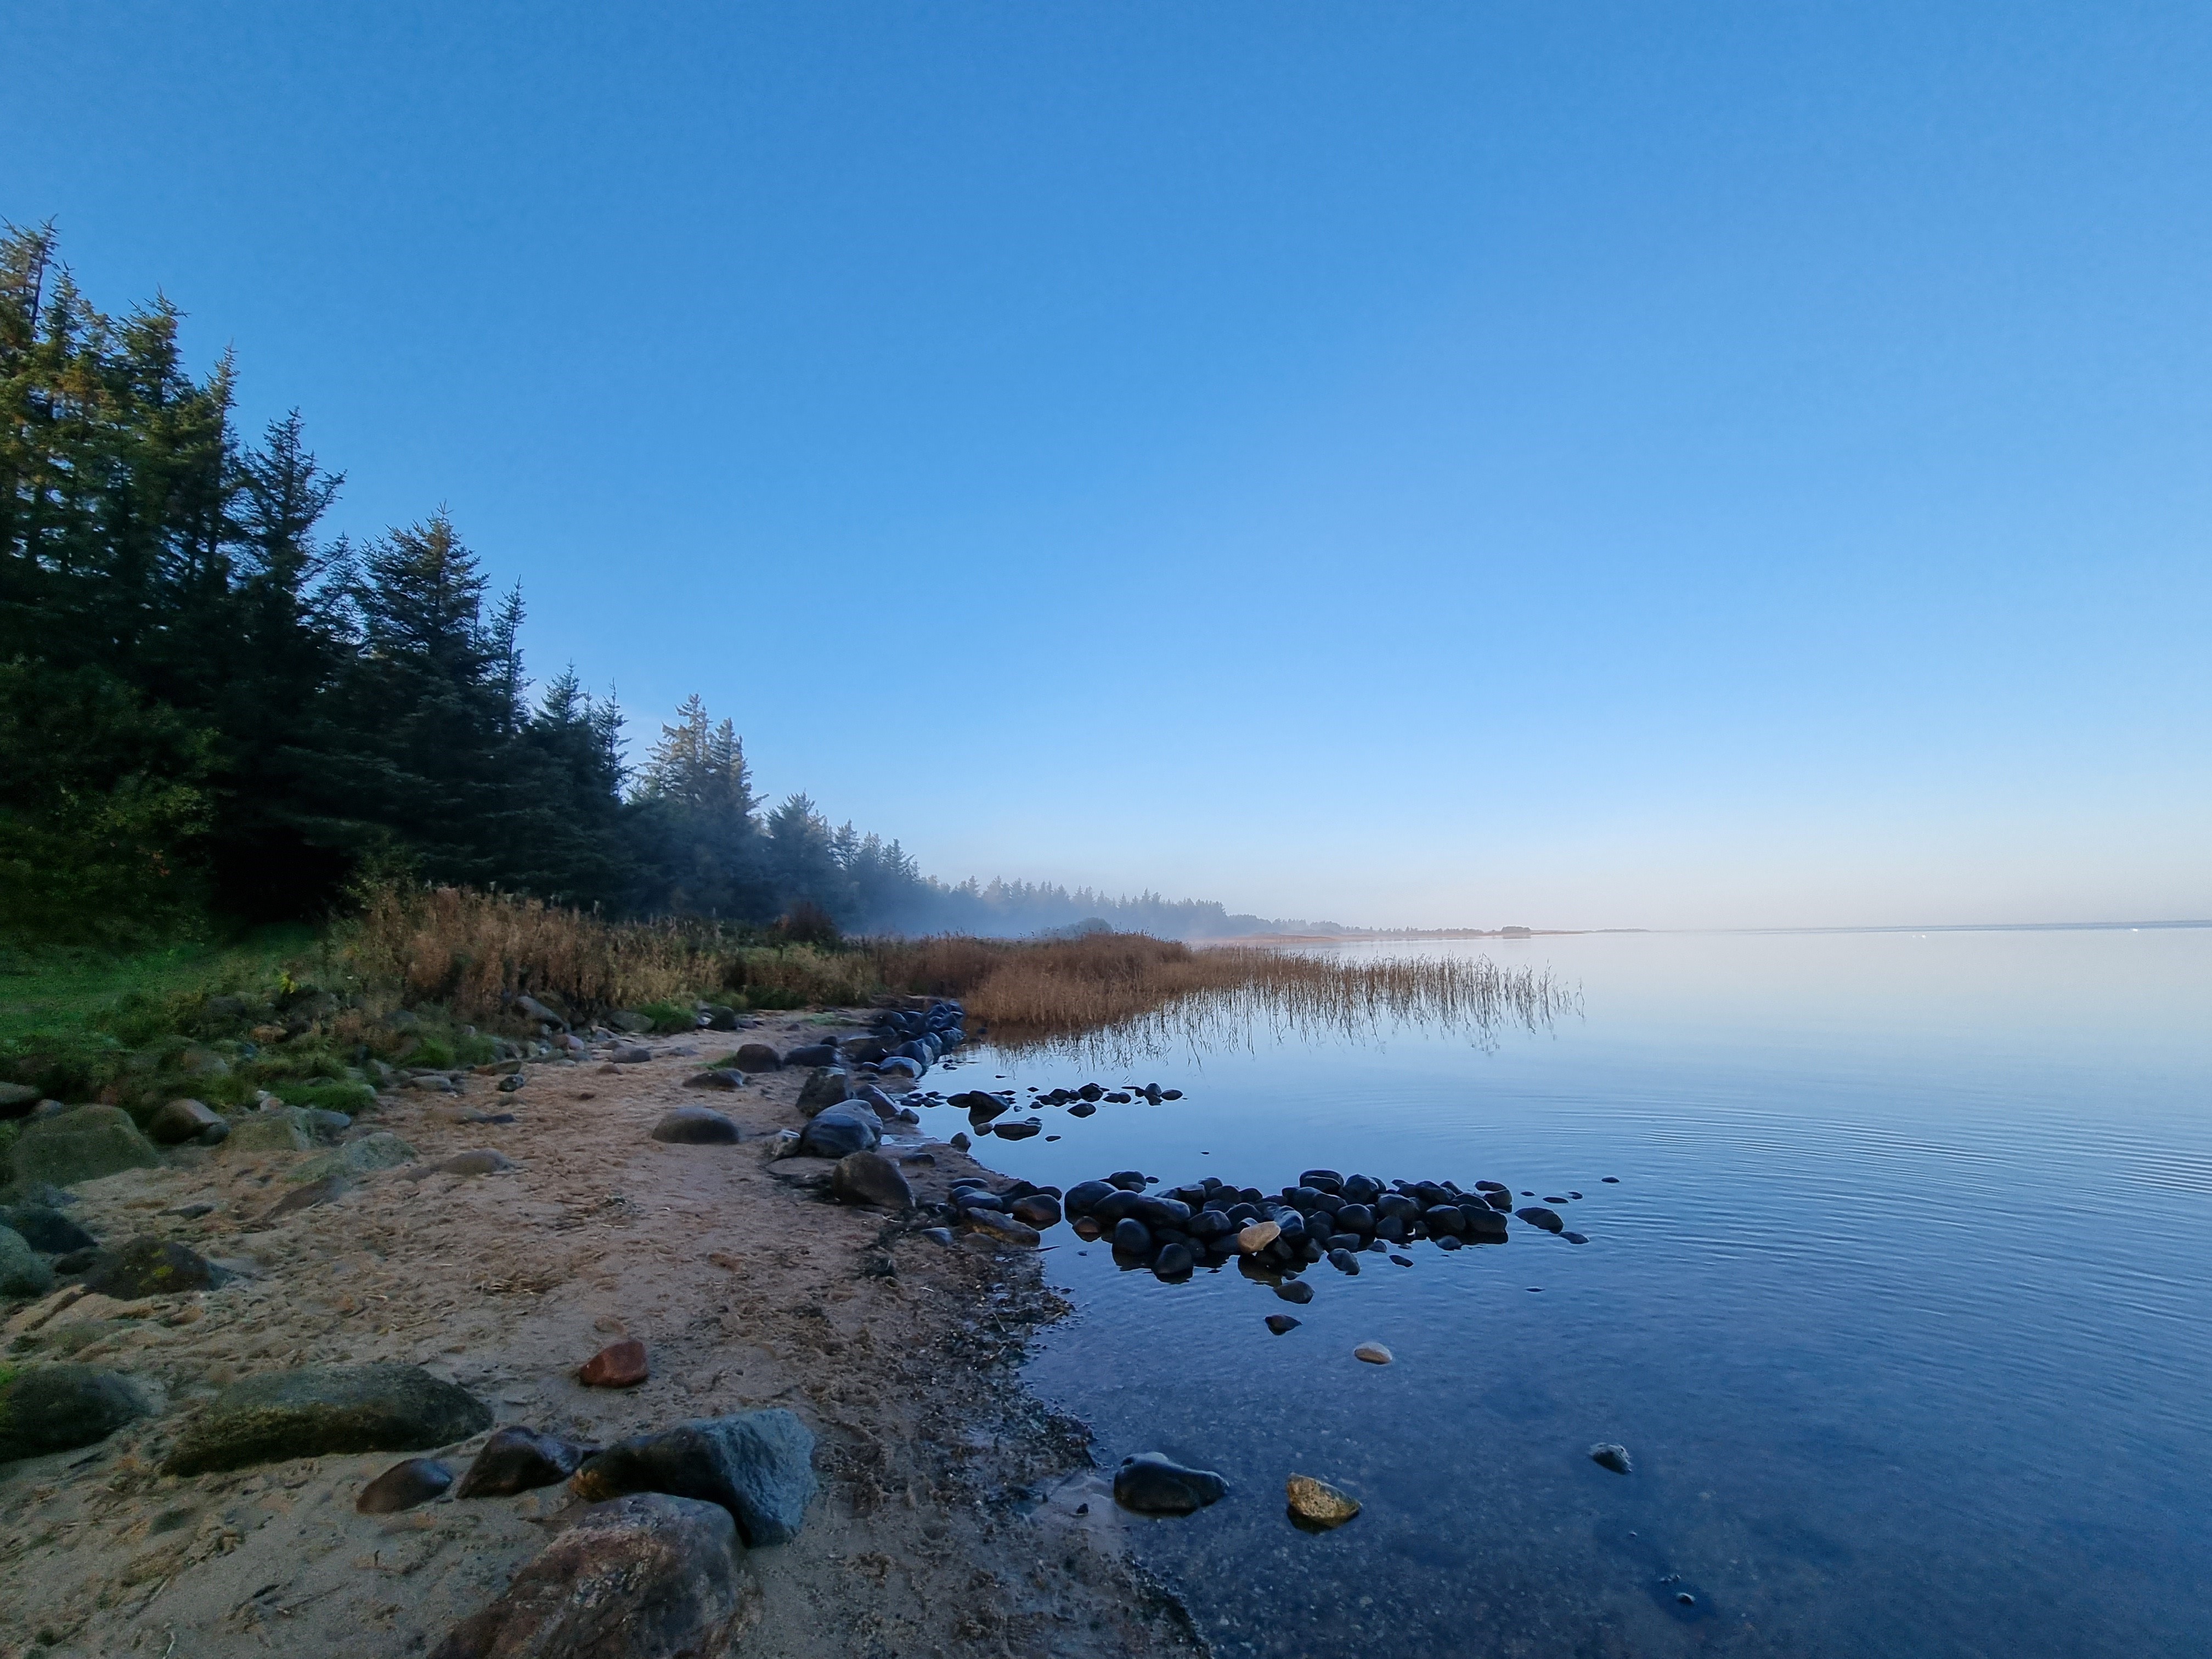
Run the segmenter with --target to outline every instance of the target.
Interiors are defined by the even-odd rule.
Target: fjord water
[[[1602,935],[1343,951],[1463,951],[1549,966],[1583,993],[1581,1013],[1494,1039],[1398,1028],[1328,1038],[1252,1030],[1248,1044],[1100,1066],[989,1053],[954,1075],[981,1087],[1161,1081],[1186,1099],[1042,1115],[1058,1142],[979,1143],[999,1168],[1060,1186],[1118,1169],[1278,1189],[1308,1166],[1584,1195],[1564,1208],[1583,1247],[1515,1224],[1510,1243],[1445,1253],[1418,1243],[1410,1269],[1369,1254],[1357,1279],[1314,1267],[1311,1305],[1294,1308],[1231,1269],[1166,1285],[1055,1229],[1050,1270],[1079,1311],[1044,1339],[1031,1384],[1096,1428],[1101,1463],[1152,1449],[1224,1473],[1231,1497],[1188,1519],[1132,1522],[1139,1555],[1177,1586],[1218,1655],[1401,1655],[2184,1656],[2212,1649],[2212,929],[1763,935]],[[1294,1471],[1337,1481],[1366,1504],[1340,1531],[1309,1535],[1285,1519],[1282,1483]],[[1596,1441],[1625,1443],[1636,1467],[1624,1478],[1589,1461]],[[1367,1339],[1395,1351],[1389,1368],[1351,1358]],[[1304,1322],[1279,1339],[1261,1322],[1281,1311]]]

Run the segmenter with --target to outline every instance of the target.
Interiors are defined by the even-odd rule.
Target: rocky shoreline
[[[76,1367],[119,1395],[106,1436],[0,1464],[0,1659],[53,1654],[226,1655],[323,1649],[353,1655],[575,1650],[486,1635],[488,1608],[546,1610],[549,1583],[574,1579],[574,1557],[683,1562],[726,1513],[641,1475],[638,1498],[574,1473],[527,1487],[453,1476],[527,1431],[557,1447],[617,1447],[686,1425],[788,1413],[810,1439],[816,1495],[786,1542],[732,1540],[729,1582],[693,1577],[703,1650],[830,1656],[1198,1654],[1204,1649],[1176,1602],[1133,1564],[1085,1430],[1030,1396],[1017,1371],[1030,1331],[1064,1313],[1030,1247],[994,1231],[931,1226],[983,1172],[957,1146],[925,1140],[875,1084],[908,1081],[934,1058],[927,1030],[867,1035],[868,1012],[842,1026],[785,1017],[741,1034],[783,1054],[832,1034],[852,1038],[832,1057],[876,1074],[854,1098],[829,1101],[817,1072],[713,1065],[723,1034],[542,1044],[545,1057],[387,1089],[374,1115],[344,1126],[279,1108],[72,1187],[67,1202],[28,1207],[63,1220],[0,1309],[0,1390]],[[253,1379],[382,1370],[415,1374],[482,1410],[443,1420],[434,1443],[260,1441],[251,1458],[219,1468],[190,1454]],[[840,1162],[797,1155],[799,1135],[863,1112],[874,1121],[851,1150],[884,1166],[915,1207],[871,1207],[886,1195],[839,1184]],[[119,1127],[82,1108],[47,1127],[120,1140]],[[586,1364],[619,1346],[620,1364],[585,1382]],[[445,1473],[398,1474],[404,1449]]]

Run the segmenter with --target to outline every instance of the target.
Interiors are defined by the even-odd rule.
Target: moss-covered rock
[[[158,1151],[138,1130],[128,1113],[117,1107],[88,1104],[26,1124],[11,1151],[11,1169],[15,1184],[20,1188],[42,1182],[64,1188],[131,1169],[159,1167]]]
[[[143,1235],[112,1249],[101,1249],[85,1278],[86,1289],[125,1302],[151,1296],[176,1295],[214,1288],[228,1275],[185,1245]]]
[[[353,1176],[409,1164],[419,1156],[416,1149],[396,1135],[380,1131],[346,1143],[336,1150],[308,1159],[288,1172],[286,1180],[296,1182],[309,1182],[333,1176]]]
[[[150,1409],[150,1403],[135,1386],[120,1376],[83,1364],[33,1364],[16,1370],[0,1364],[0,1463],[94,1444]]]
[[[24,1237],[11,1228],[0,1225],[0,1297],[28,1297],[44,1295],[53,1287],[54,1276],[52,1267],[39,1257]]]
[[[230,1134],[222,1145],[224,1154],[230,1157],[312,1150],[313,1143],[307,1112],[301,1109],[289,1108],[273,1111],[263,1110],[243,1115],[232,1121]]]
[[[490,1427],[491,1412],[467,1392],[414,1365],[380,1364],[354,1367],[309,1368],[250,1377],[225,1389],[183,1433],[164,1468],[168,1474],[187,1475],[294,1458],[383,1450],[419,1450],[453,1443]]]

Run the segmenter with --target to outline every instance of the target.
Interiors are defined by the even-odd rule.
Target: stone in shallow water
[[[392,1466],[368,1483],[357,1497],[356,1509],[362,1514],[387,1514],[404,1510],[440,1496],[453,1483],[452,1469],[441,1461],[416,1457]]]
[[[1346,1274],[1356,1276],[1361,1270],[1356,1255],[1349,1249],[1340,1247],[1329,1250],[1326,1258],[1330,1264]]]
[[[638,1494],[592,1507],[517,1573],[504,1593],[487,1608],[457,1625],[430,1659],[686,1659],[722,1652],[744,1607],[742,1557],[730,1515],[716,1504],[655,1494]]]
[[[1301,1279],[1291,1279],[1274,1286],[1275,1294],[1283,1300],[1301,1305],[1311,1303],[1315,1294],[1312,1286]]]
[[[1627,1449],[1616,1443],[1598,1443],[1589,1449],[1589,1455],[1593,1462],[1615,1473],[1626,1475],[1632,1473],[1632,1463]]]
[[[1554,1233],[1563,1231],[1564,1220],[1553,1211],[1540,1206],[1527,1206],[1514,1212],[1517,1218],[1528,1224]]]
[[[1302,1322],[1293,1316],[1285,1314],[1273,1314],[1266,1316],[1264,1322],[1272,1333],[1279,1336],[1299,1327]]]
[[[1124,1460],[1114,1476],[1113,1491],[1116,1504],[1142,1514],[1187,1515],[1219,1500],[1229,1491],[1225,1480],[1217,1473],[1185,1467],[1157,1452],[1137,1454]]]
[[[1288,1509],[1295,1517],[1316,1528],[1329,1528],[1344,1524],[1360,1513],[1361,1504],[1340,1489],[1317,1478],[1293,1474],[1285,1483]]]
[[[1368,1341],[1358,1345],[1353,1351],[1354,1357],[1364,1362],[1379,1365],[1387,1365],[1394,1363],[1395,1356],[1387,1346],[1378,1342]]]

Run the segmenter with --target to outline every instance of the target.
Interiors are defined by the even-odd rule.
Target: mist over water
[[[1564,1208],[1585,1247],[1518,1227],[1506,1246],[1364,1256],[1358,1279],[1310,1268],[1316,1299],[1295,1310],[1231,1270],[1168,1286],[1056,1229],[1049,1269],[1079,1307],[1030,1366],[1035,1386],[1097,1428],[1101,1463],[1151,1449],[1223,1471],[1232,1496],[1188,1520],[1133,1522],[1140,1555],[1179,1585],[1220,1653],[2193,1655],[2212,1624],[2212,1430],[2203,1408],[2212,1326],[2212,929],[2087,932],[1590,937],[1423,947],[1544,965],[1583,992],[1581,1012],[1480,1036],[1385,1024],[1363,1040],[1274,1029],[1109,1070],[1038,1057],[985,1056],[1017,1086],[1158,1081],[1188,1097],[1044,1121],[1059,1142],[978,1143],[994,1165],[1059,1186],[1118,1169],[1276,1189],[1310,1166],[1585,1195]],[[1338,1533],[1303,1534],[1284,1519],[1281,1484],[1294,1471],[1336,1480],[1367,1506]],[[1594,1441],[1626,1443],[1637,1470],[1623,1479],[1588,1461]],[[1397,1354],[1387,1369],[1354,1362],[1351,1346],[1371,1338]],[[1278,1339],[1261,1322],[1288,1310],[1304,1323]]]

